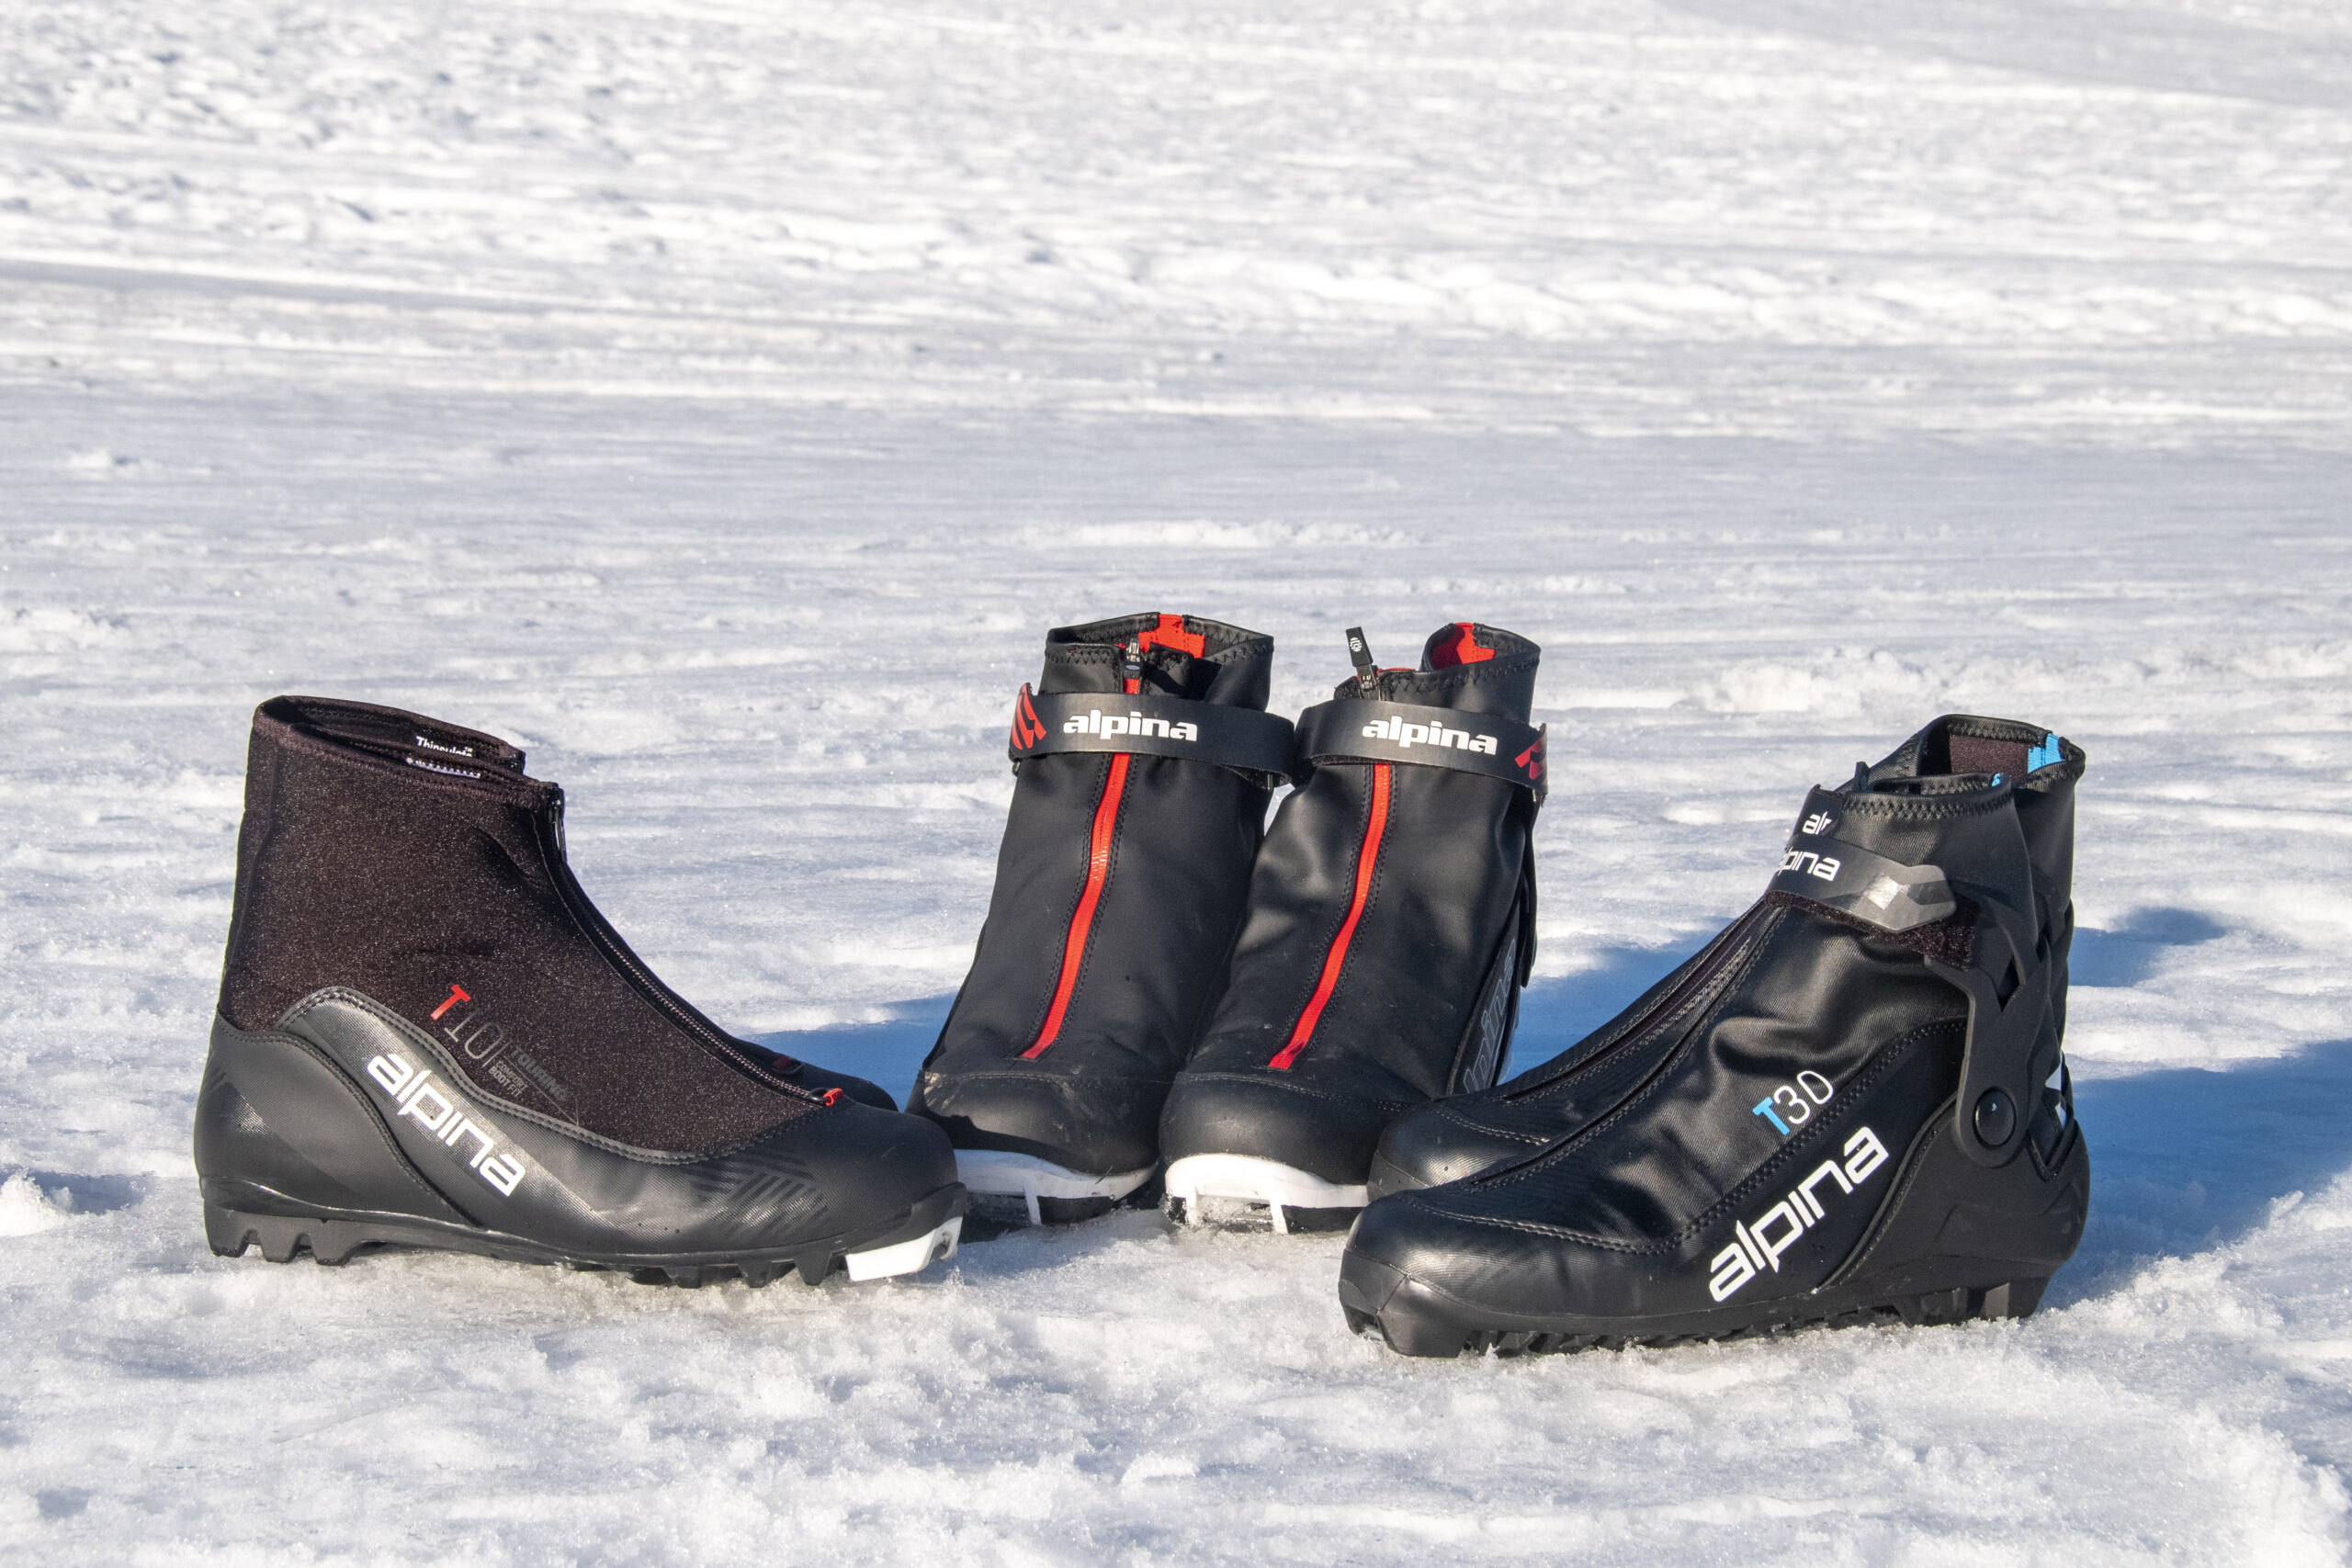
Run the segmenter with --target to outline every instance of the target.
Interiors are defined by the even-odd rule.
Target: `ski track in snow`
[[[2352,24],[2327,0],[1602,0],[1578,5],[758,5],[62,1],[0,12],[0,1561],[36,1562],[1277,1562],[2335,1563],[2346,1554],[2352,1359]],[[984,1242],[907,1281],[692,1291],[430,1255],[282,1268],[205,1252],[186,1141],[229,906],[246,711],[285,689],[392,702],[515,738],[568,792],[574,866],[663,976],[733,1029],[905,1089],[969,956],[1009,790],[1001,728],[1047,626],[1155,606],[1200,611],[1277,635],[1276,706],[1295,712],[1344,673],[1343,626],[1399,659],[1439,620],[1476,615],[1541,641],[1555,787],[1541,827],[1544,945],[1515,1059],[1537,1061],[1600,1021],[1754,896],[1801,795],[1951,708],[2046,721],[2087,746],[2070,1046],[2097,1178],[2089,1235],[2030,1321],[1520,1361],[1408,1362],[1343,1331],[1333,1236],[1174,1231],[1148,1213]]]

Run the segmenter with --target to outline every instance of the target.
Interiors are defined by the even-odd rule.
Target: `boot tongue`
[[[1372,692],[1365,692],[1360,680],[1343,682],[1335,694],[1338,698],[1370,697],[1404,704],[1449,708],[1531,722],[1535,676],[1542,654],[1537,645],[1507,631],[1472,621],[1441,626],[1425,642],[1419,670],[1391,669],[1376,673]]]
[[[1139,665],[1138,689],[1147,693],[1263,710],[1270,687],[1272,638],[1203,617],[1154,612],[1057,629],[1048,633],[1045,665],[1037,689],[1039,694],[1126,692],[1130,672]]]
[[[2019,721],[1947,714],[1931,722],[1874,766],[1858,766],[1856,779],[1840,792],[1916,793],[1926,781],[1969,776],[1998,777],[2014,784],[2041,769],[2064,761],[2064,744],[2053,732]]]

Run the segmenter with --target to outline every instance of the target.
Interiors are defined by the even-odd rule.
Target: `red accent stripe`
[[[1373,765],[1372,800],[1364,838],[1358,855],[1352,899],[1349,912],[1326,957],[1317,987],[1300,1016],[1284,1048],[1267,1064],[1273,1070],[1288,1070],[1314,1033],[1321,1013],[1336,988],[1351,939],[1367,903],[1387,818],[1391,781],[1391,764],[1376,763]]]
[[[1022,1054],[1023,1059],[1035,1059],[1054,1043],[1063,1021],[1081,968],[1092,919],[1107,878],[1117,816],[1129,764],[1129,753],[1114,753],[1091,829],[1087,880],[1069,928],[1058,982],[1049,1010],[1035,1043]],[[1139,682],[1131,680],[1125,683],[1130,695],[1134,694]]]

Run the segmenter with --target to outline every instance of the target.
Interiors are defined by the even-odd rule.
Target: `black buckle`
[[[2052,968],[2026,916],[1985,887],[1958,885],[1980,910],[1970,964],[1965,968],[1929,955],[1928,968],[1962,992],[1969,1001],[1969,1020],[1954,1119],[1954,1133],[1962,1151],[1979,1166],[2004,1166],[2025,1145],[2027,1130],[2040,1104],[2040,1089],[2057,1065],[2054,1053],[2039,1053],[2052,981]],[[2000,993],[2004,981],[2015,980],[2005,1000]]]

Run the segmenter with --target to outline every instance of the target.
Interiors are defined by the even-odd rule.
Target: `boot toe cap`
[[[732,1227],[745,1234],[746,1244],[786,1245],[812,1226],[807,1205],[795,1190],[808,1190],[821,1203],[820,1231],[854,1235],[890,1226],[922,1201],[957,1180],[953,1151],[940,1129],[919,1118],[852,1101],[813,1111],[777,1128],[750,1146],[718,1162],[734,1168],[713,1178],[733,1177]]]
[[[1205,1154],[1238,1155],[1280,1163],[1338,1185],[1363,1185],[1381,1133],[1401,1107],[1395,1101],[1350,1097],[1278,1079],[1268,1074],[1205,1073],[1182,1076],[1169,1098],[1160,1128],[1160,1146],[1169,1160]]]
[[[1037,1071],[1005,1070],[960,1073],[926,1072],[919,1077],[909,1109],[944,1129],[956,1148],[1002,1151],[1031,1156],[1075,1172],[1101,1175],[1143,1170],[1159,1160],[1157,1133],[1168,1080],[1088,1076],[1069,1077]]]

